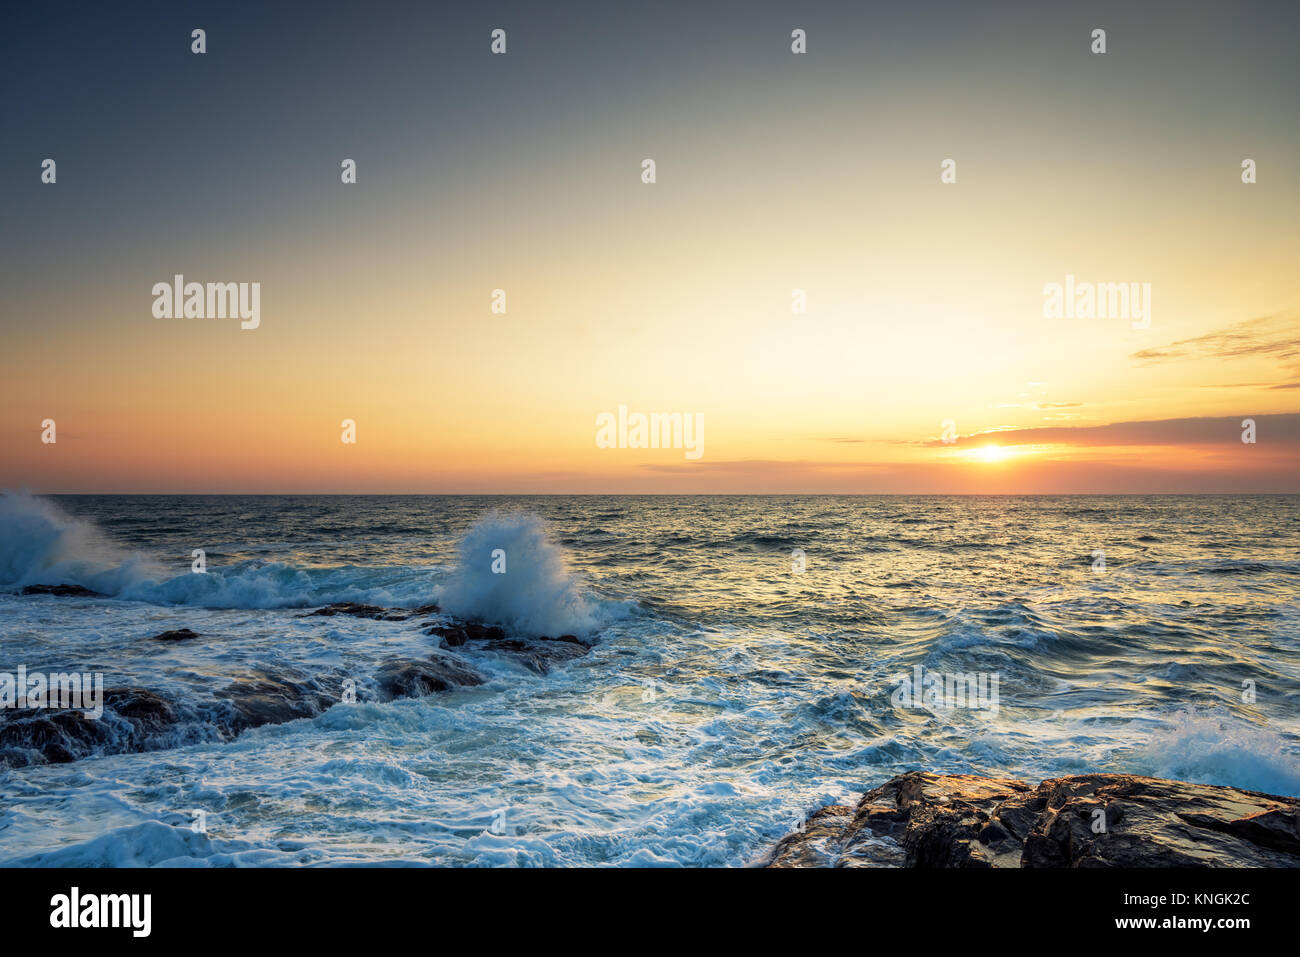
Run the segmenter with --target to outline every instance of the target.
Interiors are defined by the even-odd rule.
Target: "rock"
[[[57,585],[33,585],[25,586],[21,591],[21,595],[50,595],[60,597],[104,597],[99,593],[79,585],[63,584]]]
[[[536,640],[543,641],[550,641],[563,642],[581,645],[584,649],[587,647],[585,642],[573,635],[563,635],[553,638],[546,636],[541,636]]]
[[[413,609],[390,609],[368,604],[349,602],[337,602],[297,617],[304,617],[345,615],[387,621],[402,621],[418,616],[440,613],[440,606],[435,603],[426,604]]]
[[[180,641],[198,638],[199,634],[187,628],[181,628],[164,632],[154,636],[152,640],[161,641]]]
[[[295,676],[253,672],[236,680],[216,693],[215,697],[229,702],[230,711],[221,723],[223,732],[232,737],[250,728],[316,716],[340,700],[341,694],[325,689],[314,679],[302,679]]]
[[[98,719],[89,718],[82,710],[58,708],[27,708],[0,712],[0,761],[12,767],[20,767],[35,763],[65,763],[96,754],[132,753],[168,746],[167,736],[178,718],[173,703],[155,693],[144,689],[124,687],[103,689],[103,715]]]
[[[485,679],[474,669],[466,663],[447,655],[439,655],[427,660],[405,658],[392,660],[383,664],[376,675],[377,684],[391,698],[420,697],[458,687],[481,685]]]
[[[426,630],[425,634],[442,637],[442,644],[447,647],[462,647],[470,638],[463,627],[452,625],[440,625],[436,624]]]
[[[564,635],[557,638],[542,636],[535,638],[509,637],[502,627],[473,622],[435,623],[429,623],[425,633],[442,638],[441,646],[447,648],[459,648],[472,641],[482,643],[478,646],[485,650],[510,654],[530,670],[540,675],[547,675],[552,665],[585,655],[589,650],[589,646],[573,635]]]
[[[134,722],[140,731],[151,732],[161,731],[171,726],[176,720],[176,710],[170,701],[155,693],[144,689],[123,687],[106,689],[104,693],[104,703],[106,712],[110,710],[122,717]]]
[[[798,831],[781,840],[768,858],[768,866],[1033,867],[1300,867],[1300,799],[1232,788],[1120,774],[1092,774],[1045,780],[1035,788],[1016,779],[912,772],[894,778],[864,795],[855,808],[839,805],[821,809]]]
[[[464,628],[467,637],[471,640],[483,640],[487,641],[502,640],[507,637],[506,632],[499,626],[488,626],[476,623],[465,623]]]
[[[397,621],[404,620],[411,615],[405,612],[396,611],[373,605],[349,602],[337,602],[297,617],[305,617],[345,615],[376,620]]]
[[[486,650],[509,653],[515,657],[530,670],[540,675],[548,674],[551,666],[587,654],[587,648],[582,645],[575,645],[565,642],[548,641],[544,643],[535,640],[517,639],[499,639],[485,642],[483,646]]]
[[[471,640],[493,641],[506,639],[506,633],[502,628],[495,626],[486,626],[478,623],[465,622],[457,624],[436,624],[426,630],[426,634],[434,635],[442,637],[447,647],[458,647]]]

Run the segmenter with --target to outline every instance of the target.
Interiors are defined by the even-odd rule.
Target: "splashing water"
[[[524,512],[505,513],[493,512],[475,523],[461,541],[458,551],[459,565],[440,598],[443,609],[459,617],[498,623],[524,635],[591,635],[615,618],[615,609],[610,603],[598,604],[581,593],[578,579],[569,571],[562,549],[552,540],[542,519]]]

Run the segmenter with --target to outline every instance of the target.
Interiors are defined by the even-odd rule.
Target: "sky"
[[[465,4],[325,3],[52,4],[8,10],[0,44],[0,283],[0,487],[46,492],[447,493],[1057,493],[1300,492],[1300,4],[956,3]],[[153,287],[179,273],[192,282],[260,282],[260,322],[155,316]],[[681,448],[600,447],[597,420],[618,411],[680,413],[703,425],[698,457]],[[1147,317],[1046,317],[1044,287],[1068,282],[1149,287]],[[793,29],[806,30],[807,53],[791,53]],[[506,54],[490,52],[494,28],[506,30]],[[193,28],[206,30],[206,53],[191,53]],[[342,160],[356,160],[356,183],[341,183]],[[43,159],[56,160],[56,182],[42,183]],[[1092,53],[1095,28],[1106,30],[1106,53]],[[1245,158],[1255,160],[1257,182],[1241,182]],[[494,289],[505,290],[505,313],[491,311]]]

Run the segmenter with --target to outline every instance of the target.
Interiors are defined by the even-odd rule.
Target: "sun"
[[[1003,461],[1014,453],[1011,449],[994,444],[990,444],[975,449],[971,451],[971,455],[978,460],[985,463],[995,463]]]

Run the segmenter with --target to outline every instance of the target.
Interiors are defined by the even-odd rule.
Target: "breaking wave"
[[[542,519],[528,513],[493,513],[477,521],[464,536],[458,548],[458,567],[439,598],[443,608],[455,616],[497,623],[524,635],[590,635],[626,611],[626,606],[585,596],[575,575],[569,570],[562,549],[552,540]]]

